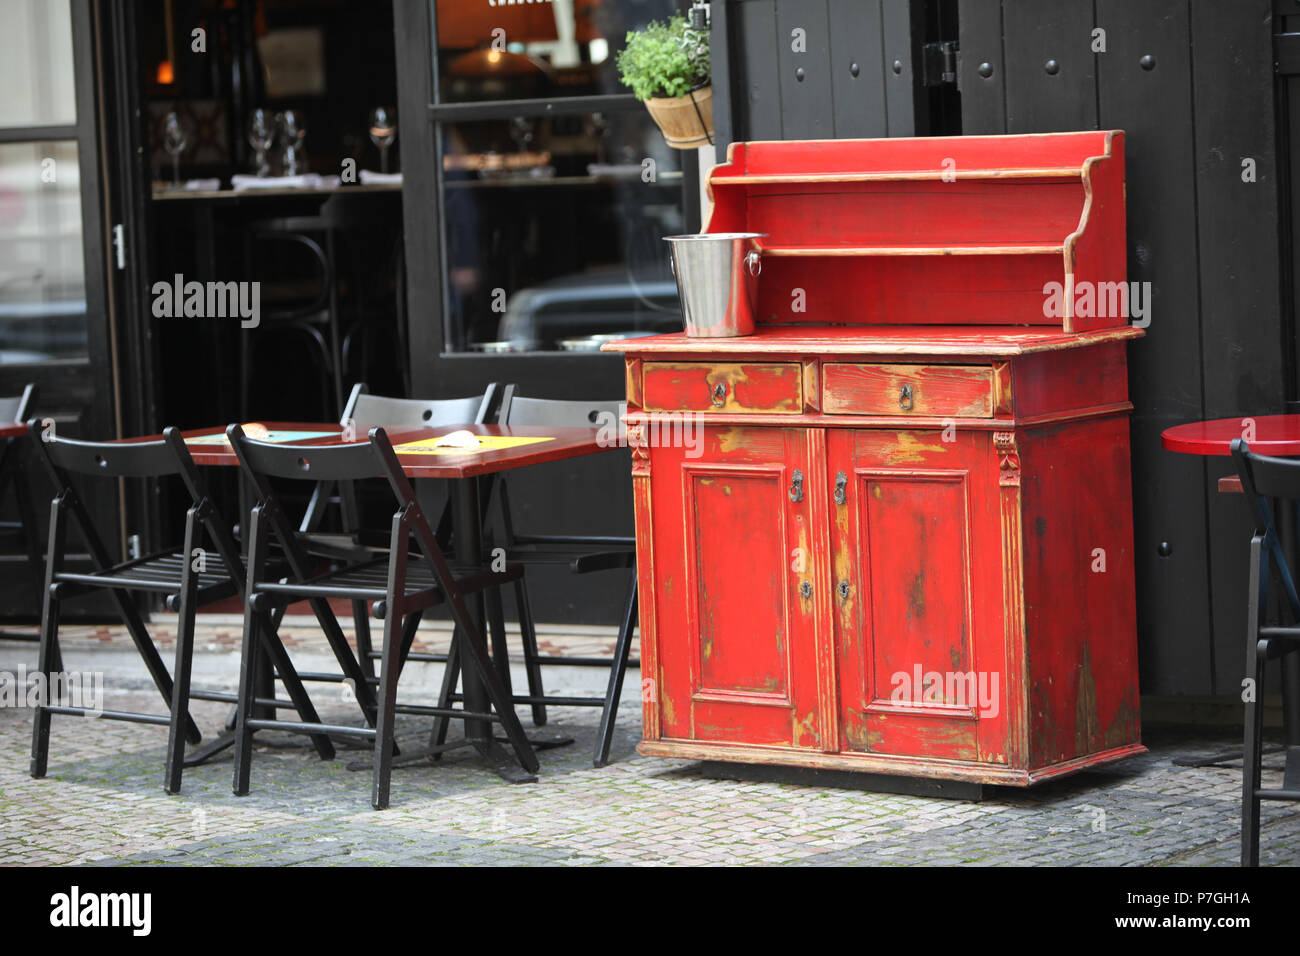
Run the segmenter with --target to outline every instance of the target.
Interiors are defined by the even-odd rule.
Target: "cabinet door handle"
[[[800,469],[795,469],[793,473],[793,480],[789,490],[789,497],[792,502],[797,503],[803,501],[803,476]]]
[[[725,382],[718,382],[712,386],[711,395],[711,401],[714,406],[720,408],[724,406],[727,392],[727,386]]]
[[[850,587],[848,580],[841,580],[838,585],[838,591],[841,599],[847,601],[849,597]]]
[[[844,505],[846,502],[846,491],[848,479],[846,474],[841,470],[836,477],[836,485],[834,495],[834,500],[837,505]]]
[[[903,411],[910,411],[913,407],[913,387],[909,384],[903,384],[900,389],[898,404]]]
[[[812,593],[812,586],[809,581],[805,580],[801,582],[799,590],[802,597],[806,599],[811,597]]]

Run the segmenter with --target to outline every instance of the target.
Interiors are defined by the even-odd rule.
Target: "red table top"
[[[412,478],[468,478],[611,450],[619,446],[602,437],[600,429],[465,424],[428,428],[393,427],[386,431],[406,475]],[[551,440],[513,447],[488,450],[433,454],[403,451],[399,446],[405,443],[434,438],[458,430],[467,430],[481,436],[522,437],[545,437]],[[337,445],[343,428],[336,423],[265,422],[261,422],[271,431],[300,431],[331,432],[330,436],[295,441],[288,444],[306,446]],[[202,465],[235,466],[238,460],[227,444],[189,444],[189,450],[196,463]],[[183,431],[185,440],[224,433],[225,426]],[[367,427],[357,426],[357,439],[364,441]],[[124,441],[154,440],[162,436],[143,436]]]
[[[1300,456],[1300,415],[1267,415],[1263,416],[1245,416],[1201,422],[1193,422],[1169,428],[1162,433],[1162,444],[1165,449],[1184,454],[1227,456],[1231,454],[1230,445],[1234,438],[1246,438],[1251,450],[1259,454],[1277,456]]]

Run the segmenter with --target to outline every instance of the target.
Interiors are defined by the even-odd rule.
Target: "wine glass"
[[[288,176],[297,176],[302,168],[301,147],[306,135],[305,118],[300,110],[285,110],[279,114],[279,129],[283,146],[284,173]]]
[[[388,173],[389,169],[388,160],[388,150],[396,138],[397,130],[397,124],[395,118],[390,110],[381,106],[371,110],[369,118],[369,136],[380,152],[382,173]]]
[[[188,145],[187,133],[177,112],[173,111],[166,114],[164,122],[164,140],[163,144],[166,151],[172,157],[173,169],[173,188],[180,188],[180,157]]]
[[[247,134],[249,143],[256,152],[255,160],[256,176],[261,177],[269,176],[271,170],[268,152],[274,141],[276,130],[275,119],[269,111],[258,107],[250,112]]]
[[[526,153],[535,136],[533,124],[529,119],[521,116],[515,116],[511,122],[510,135],[520,153]]]

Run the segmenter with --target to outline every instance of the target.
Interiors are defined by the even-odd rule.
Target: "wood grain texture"
[[[830,307],[820,313],[820,323],[809,322],[808,326],[765,326],[758,335],[723,339],[698,339],[678,333],[615,341],[603,345],[601,350],[651,358],[712,355],[732,360],[742,356],[761,360],[818,356],[907,356],[913,358],[1008,358],[1041,352],[1082,348],[1102,342],[1120,342],[1140,338],[1145,332],[1132,326],[1101,330],[1084,334],[1069,334],[1050,328],[1018,328],[1001,325],[979,327],[934,325],[838,326],[827,324],[836,312]]]
[[[678,363],[647,361],[643,367],[643,408],[652,411],[682,411],[717,413],[744,411],[797,414],[802,412],[802,366],[795,363]]]
[[[823,367],[823,408],[828,414],[853,413],[987,418],[993,415],[993,371],[991,366],[946,366],[827,363]]]

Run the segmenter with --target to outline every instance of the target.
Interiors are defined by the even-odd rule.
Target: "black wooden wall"
[[[1191,420],[1281,412],[1288,394],[1286,353],[1295,354],[1290,320],[1284,321],[1280,289],[1279,188],[1275,139],[1272,0],[955,0],[956,25],[944,0],[713,0],[715,85],[730,110],[721,112],[719,140],[1037,132],[1116,127],[1127,131],[1128,279],[1152,283],[1153,303],[1148,335],[1130,348],[1136,553],[1142,690],[1146,694],[1233,694],[1239,686],[1244,657],[1247,526],[1243,502],[1217,494],[1216,478],[1231,471],[1229,462],[1179,456],[1160,449],[1161,430]],[[935,92],[920,87],[920,43],[956,38],[959,115],[935,111]],[[807,30],[808,55],[790,54],[791,29]],[[1245,159],[1254,160],[1254,182],[1242,181]]]
[[[1153,301],[1147,337],[1130,347],[1136,552],[1142,690],[1148,694],[1231,694],[1239,687],[1244,657],[1247,526],[1243,503],[1217,493],[1217,477],[1231,470],[1226,460],[1207,461],[1164,452],[1158,436],[1168,426],[1191,420],[1283,412],[1284,346],[1279,279],[1278,188],[1274,116],[1272,0],[959,0],[959,83],[964,133],[1015,133],[1110,127],[1127,131],[1128,279],[1152,283]],[[1254,160],[1255,182],[1243,181],[1243,160]],[[1096,29],[1104,30],[1105,52],[1093,52]]]
[[[731,107],[716,111],[716,137],[721,162],[729,141],[910,136],[926,132],[927,115],[923,98],[918,96],[917,66],[924,29],[924,5],[906,0],[713,0],[712,58],[715,99]],[[804,49],[796,52],[794,30],[804,30]]]

